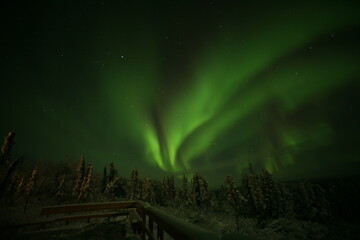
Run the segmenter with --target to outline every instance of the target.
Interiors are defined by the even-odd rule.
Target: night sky
[[[0,94],[0,135],[5,136],[9,130],[17,133],[14,156],[24,155],[27,162],[42,158],[61,161],[70,155],[78,159],[82,154],[100,172],[105,165],[114,162],[120,175],[130,177],[131,169],[137,168],[141,177],[161,178],[165,175],[200,172],[212,186],[219,185],[227,174],[235,175],[237,180],[250,161],[257,169],[266,168],[278,179],[288,180],[304,178],[339,176],[360,173],[359,89],[360,85],[360,5],[359,1],[167,1],[59,1],[38,4],[9,1],[1,7],[0,65],[1,69]]]

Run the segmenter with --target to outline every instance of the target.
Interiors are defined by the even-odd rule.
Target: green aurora
[[[241,4],[200,3],[194,4],[178,3],[174,7],[170,3],[117,5],[93,3],[83,9],[80,5],[51,3],[47,8],[49,12],[39,9],[33,14],[26,12],[15,25],[8,26],[5,31],[16,32],[2,42],[2,70],[5,74],[1,83],[1,107],[3,114],[0,123],[2,136],[9,130],[17,132],[16,152],[34,159],[41,157],[61,160],[65,155],[76,156],[83,154],[99,169],[114,161],[123,175],[129,175],[132,168],[137,167],[142,176],[149,175],[155,178],[169,173],[180,174],[198,171],[208,177],[210,184],[220,184],[227,173],[238,176],[251,162],[258,168],[266,168],[278,178],[287,179],[328,176],[359,173],[359,109],[357,105],[360,73],[359,34],[359,3],[347,1],[331,1],[326,3],[304,2],[294,4],[245,2]]]

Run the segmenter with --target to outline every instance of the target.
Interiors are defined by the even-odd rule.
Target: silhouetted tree
[[[55,197],[60,200],[63,200],[66,195],[66,175],[64,174],[60,177],[59,182],[59,183],[56,189]]]
[[[108,182],[107,179],[108,178],[107,173],[107,169],[105,166],[103,171],[102,186],[102,192],[104,193]]]
[[[5,194],[13,176],[15,174],[17,166],[19,165],[23,158],[19,159],[17,159],[13,161],[9,161],[5,166],[5,171],[4,169],[3,174],[0,184],[0,198],[2,198]]]
[[[75,181],[73,185],[73,189],[72,194],[74,198],[78,198],[78,197],[80,193],[80,189],[85,177],[85,157],[83,156],[81,156],[79,161],[77,170],[76,171],[76,177]]]
[[[192,179],[192,189],[191,193],[193,200],[193,201],[197,207],[201,209],[201,208],[205,207],[208,203],[208,185],[205,179],[197,173],[195,173]]]
[[[32,173],[28,183],[26,186],[25,191],[26,201],[25,199],[24,214],[26,211],[27,205],[30,199],[31,195],[35,188],[38,175],[38,171],[37,166],[32,170]]]
[[[135,168],[132,172],[130,182],[128,198],[131,200],[137,200],[139,197],[139,186],[138,173],[136,169]]]
[[[284,215],[280,207],[281,201],[282,201],[281,197],[281,193],[279,188],[277,184],[273,181],[272,176],[268,170],[264,169],[262,171],[262,175],[260,176],[260,180],[263,194],[265,207],[264,212],[266,218],[276,218]]]
[[[155,204],[155,195],[153,183],[151,179],[147,178],[146,177],[143,181],[142,187],[141,190],[140,199],[148,202],[152,204]]]
[[[109,172],[108,181],[110,182],[114,181],[117,176],[117,171],[114,165],[114,163],[111,163],[110,165]]]
[[[93,197],[93,190],[92,186],[93,180],[93,168],[91,164],[89,164],[87,170],[86,175],[81,185],[80,192],[78,198],[79,200],[84,201],[91,200]]]
[[[226,176],[225,182],[223,186],[226,196],[226,198],[228,202],[232,209],[232,213],[234,214],[237,230],[238,231],[240,230],[240,226],[239,222],[243,207],[246,202],[246,199],[241,195],[239,190],[237,189],[235,185],[233,176],[227,175],[229,176]]]
[[[168,197],[170,201],[173,201],[176,196],[176,192],[174,180],[174,175],[171,175],[167,177],[168,194]]]
[[[1,148],[1,157],[3,160],[3,161],[9,158],[11,154],[12,149],[15,143],[14,141],[15,135],[15,133],[10,131],[6,137],[4,137],[4,142]]]
[[[16,194],[20,194],[23,190],[24,180],[24,178],[25,180],[24,175],[20,180],[17,186],[16,193]]]
[[[184,206],[188,206],[190,204],[189,195],[188,186],[188,182],[187,178],[185,174],[183,174],[182,185],[182,192],[181,192],[182,194],[181,199],[183,203]]]
[[[247,202],[247,208],[245,208],[249,211],[246,213],[250,216],[256,217],[258,224],[260,227],[264,227],[265,209],[266,207],[262,190],[260,179],[251,164],[249,164],[249,171],[246,173],[242,175],[242,183],[241,187],[243,195],[245,198]]]

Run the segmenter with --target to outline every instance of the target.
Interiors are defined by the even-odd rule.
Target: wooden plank
[[[14,225],[1,227],[0,230],[3,230],[5,228],[21,228],[30,226],[34,226],[39,225],[43,227],[44,226],[47,224],[54,223],[56,222],[55,218],[54,220],[45,221],[35,222],[26,223]]]
[[[103,214],[99,214],[85,215],[69,216],[57,218],[56,217],[56,221],[67,221],[67,222],[71,220],[75,220],[88,219],[88,220],[92,218],[99,218],[108,217],[123,216],[129,214],[127,213],[104,213]]]
[[[41,215],[50,215],[67,213],[76,212],[96,211],[105,210],[112,210],[128,208],[134,208],[136,203],[135,201],[130,201],[128,202],[120,202],[100,203],[82,204],[66,205],[52,206],[44,207],[41,212]]]

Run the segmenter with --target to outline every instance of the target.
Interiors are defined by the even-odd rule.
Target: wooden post
[[[164,240],[164,234],[163,230],[159,224],[157,224],[157,240]]]
[[[153,235],[153,221],[149,216],[149,229],[151,234]]]
[[[146,223],[146,215],[143,210],[142,212],[141,210],[142,224],[143,222],[141,230],[141,235],[142,239],[143,239],[145,240],[146,232],[145,233]]]

